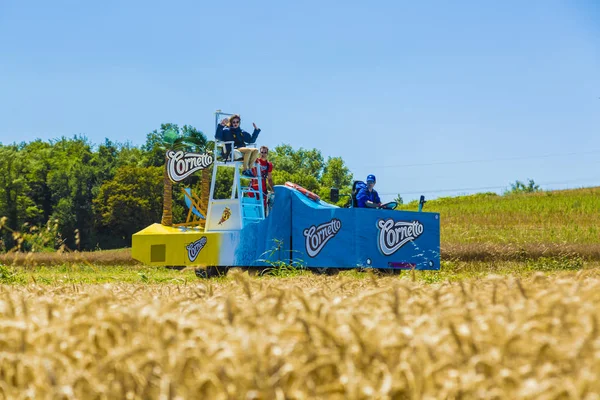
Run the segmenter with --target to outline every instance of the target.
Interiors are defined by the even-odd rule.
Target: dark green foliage
[[[131,235],[136,232],[159,220],[162,212],[162,173],[163,167],[139,167],[128,166],[118,169],[113,180],[105,182],[100,188],[98,195],[93,202],[95,209],[98,233],[105,241],[111,242],[109,247],[120,247],[131,244]]]
[[[27,178],[30,166],[26,156],[17,145],[4,146],[0,145],[0,216],[7,216],[6,226],[10,229],[15,230],[20,229],[22,225],[30,219],[35,220],[40,218],[41,210],[30,196],[30,184]],[[3,232],[2,239],[5,245],[9,248],[13,246],[14,242],[11,233],[6,228]]]
[[[349,195],[351,191],[353,176],[340,157],[329,157],[326,163],[319,149],[308,150],[301,148],[297,150],[292,149],[290,145],[285,144],[275,147],[270,153],[269,160],[274,163],[273,179],[275,185],[281,185],[288,181],[295,183],[317,194],[323,199],[329,199],[329,194],[331,187],[337,187],[340,191],[340,195]],[[337,205],[341,206],[348,201],[348,197],[341,196]]]
[[[47,186],[51,193],[50,203],[52,208],[51,219],[58,221],[59,233],[65,240],[67,247],[74,249],[89,248],[95,245],[95,234],[92,202],[94,195],[94,188],[98,183],[98,169],[92,164],[93,156],[92,146],[85,137],[77,136],[70,140],[63,138],[53,143],[50,153],[50,169],[45,177],[47,181],[39,183]],[[75,231],[79,232],[79,240]]]
[[[316,149],[309,150],[301,148],[295,151],[290,145],[284,144],[278,146],[271,152],[269,157],[270,161],[277,165],[277,171],[282,173],[285,172],[289,174],[303,174],[308,175],[318,181],[323,173],[324,161],[320,151]]]
[[[164,171],[166,149],[183,149],[200,153],[212,150],[214,143],[207,140],[203,133],[193,127],[185,125],[181,128],[174,124],[162,124],[160,128],[148,134],[144,145],[137,147],[127,143],[119,143],[106,139],[101,145],[94,145],[84,136],[62,137],[54,140],[6,145],[0,144],[0,217],[6,217],[0,224],[0,252],[17,247],[12,232],[21,232],[19,250],[39,252],[55,249],[63,245],[72,250],[87,250],[116,248],[130,245],[132,234],[151,224],[161,222],[164,194],[171,191],[173,200],[171,208],[174,221],[183,221],[186,212],[181,189],[189,186],[199,192],[199,174],[189,177],[184,182],[170,185],[165,192]],[[329,157],[326,162],[318,149],[293,149],[288,145],[280,145],[271,152],[270,159],[275,165],[273,176],[275,185],[290,181],[299,184],[328,200],[330,187],[338,187],[341,194],[349,194],[353,177],[340,157]],[[216,178],[216,198],[227,198],[231,196],[233,169],[226,169]],[[342,196],[338,205],[345,203],[347,198]],[[250,180],[242,178],[242,185],[247,185]]]
[[[218,168],[215,186],[214,197],[217,199],[227,199],[231,197],[234,172],[233,168]],[[242,185],[247,184],[248,180],[246,179],[242,179],[241,182]]]
[[[341,157],[329,157],[324,166],[322,175],[319,183],[320,187],[317,192],[321,198],[329,199],[329,194],[332,187],[338,188],[341,196],[337,204],[339,206],[344,205],[348,200],[351,193],[351,189],[353,181],[353,175],[345,165]]]
[[[518,180],[515,183],[511,184],[511,189],[504,194],[510,195],[511,194],[530,193],[542,191],[539,185],[535,184],[534,179],[528,179],[528,181],[526,184]]]
[[[26,232],[34,226],[44,230],[48,221],[57,226],[57,237],[63,238],[59,242],[53,243],[54,247],[64,244],[71,249],[89,250],[99,247],[112,247],[104,239],[108,238],[114,242],[113,235],[102,235],[104,227],[98,224],[93,201],[99,194],[101,186],[106,182],[112,182],[119,167],[142,165],[145,153],[141,149],[128,144],[114,143],[107,139],[104,143],[96,148],[83,136],[75,136],[70,139],[64,137],[46,142],[38,140],[32,142],[4,146],[0,144],[0,216],[7,216],[5,228],[0,230],[2,245],[5,250],[15,247],[12,231]],[[117,246],[122,246],[131,239],[124,241],[120,240]],[[27,248],[27,243],[23,243],[23,249]]]

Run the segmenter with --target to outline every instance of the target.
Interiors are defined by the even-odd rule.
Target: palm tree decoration
[[[208,206],[210,187],[211,170],[213,167],[212,165],[211,167],[202,169],[201,171],[200,184],[201,182],[200,193],[200,205],[205,212],[208,208]],[[208,141],[204,147],[205,148],[204,152],[209,152],[208,148],[209,149],[214,149],[214,141]]]
[[[167,167],[167,162],[166,153],[170,150],[176,151],[181,150],[192,150],[198,152],[206,151],[207,144],[207,140],[204,134],[192,127],[184,126],[180,134],[179,129],[176,125],[171,125],[168,129],[164,130],[162,136],[162,141],[158,144],[157,148],[163,151],[165,161],[165,165],[163,175],[164,190],[163,195],[163,211],[161,224],[167,226],[172,226],[173,222],[172,210],[173,188],[173,182],[168,178]]]

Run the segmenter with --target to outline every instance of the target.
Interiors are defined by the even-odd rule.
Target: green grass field
[[[193,268],[187,268],[182,270],[134,265],[119,266],[115,265],[98,265],[81,263],[46,266],[10,266],[0,265],[0,285],[47,285],[54,286],[67,285],[121,283],[147,285],[161,284],[190,285],[198,282]],[[523,261],[443,261],[441,271],[405,271],[396,278],[401,281],[429,283],[456,282],[467,279],[480,279],[492,274],[503,276],[516,276],[525,278],[536,273],[543,273],[547,275],[568,276],[581,270],[600,274],[600,262],[584,260],[575,256],[564,256],[562,257],[545,257]],[[313,275],[311,271],[286,268],[274,268],[254,278],[269,281],[285,278],[307,277]],[[377,279],[383,276],[375,271],[359,272],[352,269],[338,273],[340,278],[364,279]],[[232,272],[224,277],[211,280],[215,282],[227,282]]]
[[[437,212],[441,213],[441,238],[442,256],[447,259],[476,260],[521,260],[525,258],[556,257],[572,254],[591,260],[600,260],[600,187],[573,190],[553,191],[499,196],[495,194],[480,194],[450,198],[442,198],[430,201],[425,204],[425,211]],[[404,210],[417,210],[417,203],[413,202],[399,207]]]
[[[450,198],[442,198],[426,202],[425,211],[439,212],[441,216],[441,240],[444,245],[475,243],[531,245],[566,244],[598,245],[600,235],[600,187],[572,190],[539,192],[527,194],[516,194],[500,196],[495,194],[480,194]],[[417,204],[415,202],[399,207],[405,210],[416,210]]]
[[[441,250],[445,268],[452,270],[451,266],[461,262],[479,261],[491,263],[509,261],[529,266],[537,263],[541,265],[568,260],[576,260],[570,263],[600,262],[600,187],[582,189],[512,195],[481,194],[428,201],[425,206],[425,211],[439,212],[441,216]],[[0,264],[9,265],[40,266],[64,265],[125,266],[140,266],[131,256],[130,249],[120,249],[94,252],[32,253],[8,253],[0,255]],[[418,205],[414,202],[400,207],[404,210],[416,210]]]

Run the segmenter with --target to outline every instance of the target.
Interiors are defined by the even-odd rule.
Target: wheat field
[[[169,399],[187,398],[218,399],[302,399],[325,398],[354,399],[421,399],[462,398],[597,399],[600,392],[600,336],[598,330],[600,269],[586,269],[575,272],[535,273],[525,277],[492,275],[477,279],[429,284],[411,278],[410,273],[400,278],[368,275],[364,278],[313,276],[261,279],[233,270],[229,278],[216,281],[194,281],[184,284],[124,284],[0,285],[0,396],[4,398]]]

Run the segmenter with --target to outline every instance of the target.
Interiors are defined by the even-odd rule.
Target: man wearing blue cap
[[[357,207],[362,208],[376,208],[381,206],[381,201],[379,196],[377,192],[374,188],[376,182],[376,178],[373,174],[368,175],[366,180],[367,186],[361,189],[358,193],[356,198],[357,200]]]

